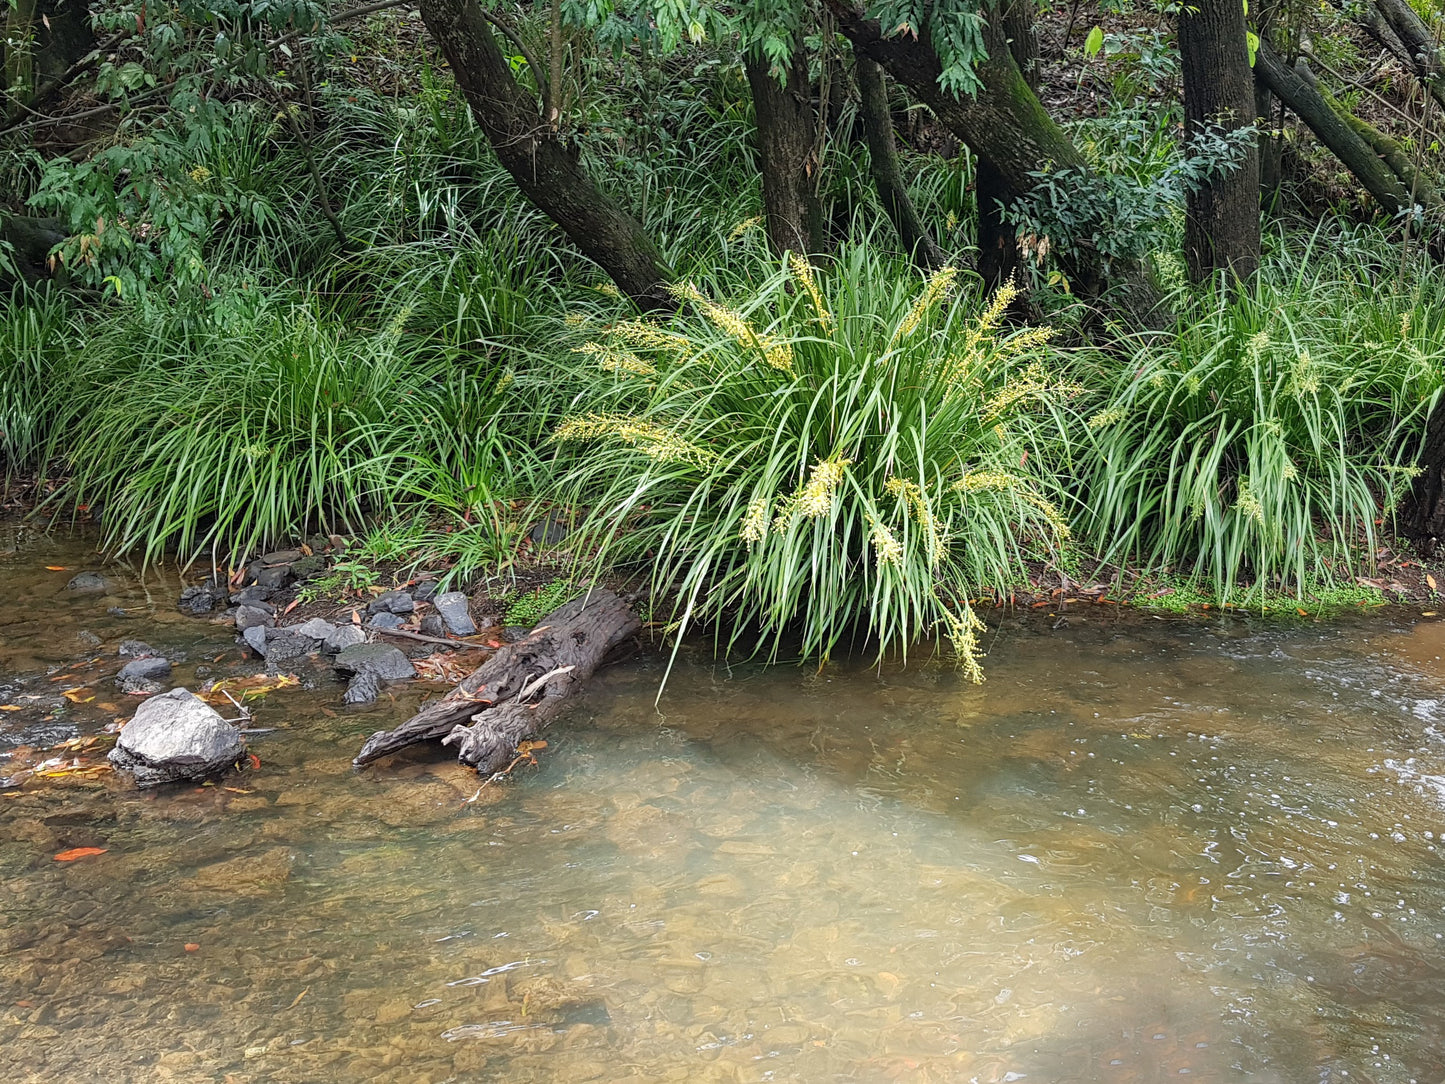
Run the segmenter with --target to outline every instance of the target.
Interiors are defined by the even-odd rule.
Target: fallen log
[[[599,590],[559,607],[519,642],[504,646],[444,697],[424,705],[412,718],[393,730],[373,733],[352,763],[358,768],[414,744],[435,740],[457,745],[459,760],[486,774],[498,770],[514,757],[519,740],[537,732],[563,710],[567,700],[618,647],[640,632],[640,622],[629,606],[611,591]]]

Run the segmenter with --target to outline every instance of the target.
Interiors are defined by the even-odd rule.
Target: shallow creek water
[[[348,763],[366,733],[399,720],[423,693],[411,689],[364,715],[340,710],[340,688],[318,672],[261,703],[251,744],[262,766],[215,786],[139,794],[119,779],[37,785],[0,795],[0,1080],[449,1081],[1439,1081],[1445,1074],[1445,746],[1440,733],[1445,625],[1385,618],[1281,630],[1237,620],[1148,620],[1092,605],[1071,610],[1068,623],[993,616],[987,685],[973,688],[945,665],[764,670],[684,661],[654,709],[660,664],[646,659],[609,670],[549,738],[539,766],[477,793],[478,779],[429,750],[357,774]],[[0,525],[0,704],[0,748],[90,732],[134,708],[108,686],[123,635],[186,655],[175,682],[249,671],[227,628],[175,614],[177,575],[109,566],[110,594],[67,598],[62,587],[76,569],[100,567],[85,544]],[[106,850],[71,864],[51,857],[73,846]],[[98,692],[84,705],[58,698],[76,684]]]

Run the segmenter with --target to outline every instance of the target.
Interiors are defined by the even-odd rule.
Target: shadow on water
[[[1445,1038],[1435,1008],[1445,1002],[1445,878],[1437,847],[1445,822],[1445,752],[1435,731],[1445,640],[1436,624],[1381,621],[1279,630],[1246,622],[1138,620],[1088,606],[1061,628],[1020,616],[998,619],[982,688],[940,663],[805,670],[680,666],[658,713],[652,703],[661,665],[646,660],[610,671],[550,739],[540,767],[491,787],[429,750],[356,774],[348,764],[363,735],[408,711],[421,693],[408,691],[369,716],[341,712],[338,688],[318,670],[265,701],[253,747],[263,766],[213,786],[139,795],[114,778],[23,788],[0,799],[0,1031],[9,1079],[453,1080],[1426,1081],[1445,1075]],[[133,708],[107,686],[119,637],[137,635],[185,655],[181,683],[247,669],[227,629],[174,614],[175,574],[144,581],[116,570],[107,596],[60,598],[85,544],[30,536],[0,559],[0,595],[20,600],[0,616],[0,673],[0,751],[56,728],[89,733]],[[105,852],[68,864],[51,856],[76,846]],[[59,694],[74,685],[97,693],[81,704]]]

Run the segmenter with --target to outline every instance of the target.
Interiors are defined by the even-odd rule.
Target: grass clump
[[[150,560],[171,544],[187,556],[218,546],[238,554],[312,530],[352,530],[369,515],[396,515],[416,470],[444,470],[465,458],[468,432],[487,427],[496,411],[497,371],[429,343],[421,350],[406,341],[404,310],[378,329],[358,330],[323,316],[310,304],[293,301],[234,311],[185,331],[154,315],[110,322],[91,340],[65,391],[67,410],[58,427],[57,450],[70,460],[72,475],[67,491],[76,499],[103,508],[107,543],[116,550],[138,549]]]
[[[1025,555],[1056,553],[1069,533],[1026,451],[1040,401],[1053,397],[1046,328],[1004,333],[999,326],[1013,289],[985,302],[949,268],[923,282],[863,247],[853,247],[825,275],[794,259],[736,306],[714,301],[694,286],[678,290],[683,311],[670,323],[625,321],[577,347],[577,410],[554,434],[563,448],[579,448],[562,485],[574,505],[592,509],[579,533],[607,563],[650,568],[654,595],[676,599],[672,617],[682,627],[712,621],[729,647],[748,645],[776,657],[785,636],[796,634],[806,656],[825,657],[847,636],[870,638],[881,652],[941,630],[977,678],[977,621],[966,602],[968,586],[1008,584],[1023,577]]]
[[[1172,336],[1143,342],[1121,364],[1105,362],[1079,379],[1105,391],[1091,398],[1075,432],[1079,532],[1101,559],[1143,569],[1172,569],[1210,584],[1222,598],[1243,582],[1264,590],[1307,592],[1351,581],[1372,555],[1380,529],[1409,489],[1425,415],[1440,389],[1445,356],[1445,309],[1438,299],[1391,292],[1307,251],[1295,261],[1279,260],[1261,273],[1256,292],[1206,293]]]
[[[0,477],[10,478],[20,471],[37,468],[62,404],[57,392],[70,361],[71,339],[80,333],[67,302],[59,290],[40,291],[15,288],[0,314]]]

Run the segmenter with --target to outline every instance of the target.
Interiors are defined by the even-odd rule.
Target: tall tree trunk
[[[943,266],[945,258],[908,195],[900,167],[892,118],[887,99],[886,77],[882,67],[859,52],[856,56],[855,75],[860,94],[862,123],[868,146],[871,171],[879,197],[903,245],[916,265],[924,271]]]
[[[1427,555],[1434,555],[1445,532],[1445,396],[1437,401],[1428,418],[1425,440],[1420,459],[1421,472],[1414,481],[1410,507],[1404,523],[1406,532]]]
[[[956,96],[940,87],[941,62],[927,37],[886,37],[877,20],[870,19],[849,0],[828,0],[841,30],[856,48],[883,66],[893,78],[905,86],[978,156],[997,171],[1002,199],[1008,204],[1033,192],[1036,183],[1031,174],[1051,166],[1087,169],[1087,162],[1031,90],[1007,48],[992,48],[977,69],[982,85],[975,96]],[[1168,320],[1158,290],[1139,265],[1116,262],[1108,268],[1099,253],[1084,251],[1063,263],[1080,295],[1097,298],[1109,292],[1112,303],[1141,322],[1157,325]]]
[[[1416,74],[1427,87],[1440,105],[1445,108],[1445,54],[1431,29],[1417,13],[1407,0],[1374,0],[1375,7],[1399,39]]]
[[[1242,0],[1197,0],[1194,4],[1182,5],[1178,19],[1186,137],[1198,136],[1219,128],[1230,131],[1255,123],[1255,101]],[[1259,163],[1257,146],[1253,141],[1242,162],[1189,191],[1186,204],[1185,255],[1191,279],[1199,284],[1223,269],[1241,281],[1252,279],[1260,260]]]
[[[1005,179],[990,161],[975,153],[975,200],[977,212],[978,270],[988,289],[996,289],[1016,272],[1020,258],[1015,229],[1005,220],[1004,212],[1008,196]],[[989,50],[1007,49],[1030,91],[1037,94],[1039,82],[1039,52],[1032,14],[1033,0],[1001,0],[996,20],[987,36]]]
[[[1278,109],[1274,95],[1262,82],[1254,79],[1255,112],[1262,125],[1260,137],[1258,141],[1260,197],[1266,206],[1272,208],[1278,197],[1282,178],[1283,141],[1280,137],[1274,119]]]
[[[1337,156],[1387,214],[1395,215],[1411,206],[1410,194],[1400,180],[1359,133],[1346,123],[1307,76],[1288,66],[1262,38],[1256,52],[1255,77],[1299,116],[1329,150]]]
[[[769,240],[776,251],[809,254],[824,251],[824,234],[816,182],[817,160],[815,154],[817,129],[806,55],[801,40],[797,42],[781,83],[770,71],[769,63],[760,53],[750,50],[745,57],[744,65],[754,101],[764,206]]]
[[[575,245],[609,274],[621,290],[644,309],[669,305],[665,286],[673,276],[641,225],[588,175],[574,153],[561,142],[531,96],[514,80],[509,66],[475,0],[422,0],[421,13],[427,28],[447,58],[469,106],[497,156],[524,194],[564,230]]]

